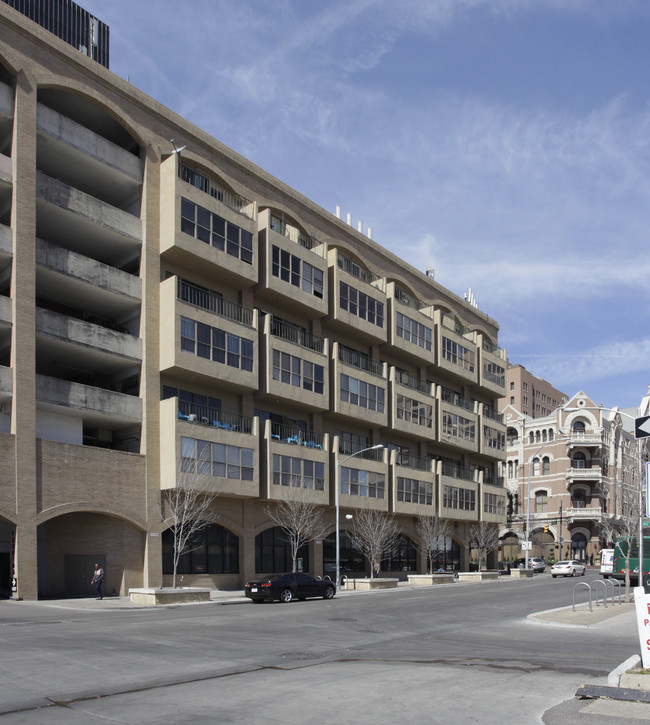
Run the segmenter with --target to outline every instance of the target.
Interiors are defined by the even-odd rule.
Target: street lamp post
[[[337,590],[340,586],[340,472],[340,466],[351,458],[359,455],[367,451],[384,448],[383,444],[376,444],[376,445],[365,448],[349,455],[344,459],[339,461],[339,456],[338,449],[335,455],[335,498],[336,520],[335,536],[336,564],[336,584]]]

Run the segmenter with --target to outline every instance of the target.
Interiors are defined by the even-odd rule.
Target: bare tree
[[[379,567],[382,559],[393,555],[397,549],[399,538],[399,527],[393,515],[380,511],[369,509],[359,509],[354,514],[352,529],[350,533],[350,539],[352,546],[364,556],[368,562],[371,572],[379,573]]]
[[[182,555],[190,552],[202,545],[202,540],[197,533],[215,518],[213,504],[217,494],[210,491],[212,478],[211,473],[211,460],[195,459],[183,459],[178,473],[175,487],[163,491],[162,496],[163,523],[171,530],[173,539],[173,567],[172,586],[176,588],[178,564]]]
[[[471,549],[473,548],[477,550],[477,563],[478,571],[481,571],[484,559],[486,559],[488,553],[492,552],[498,547],[499,539],[498,528],[496,524],[482,521],[470,528],[466,541],[466,545]]]
[[[282,529],[291,548],[292,566],[292,571],[297,572],[297,558],[300,548],[311,541],[325,538],[328,528],[324,520],[324,507],[312,500],[309,489],[293,487],[282,491],[283,497],[273,505],[269,505],[265,508],[265,512],[273,522]]]
[[[445,546],[445,540],[449,535],[450,531],[449,522],[436,514],[431,516],[420,515],[416,527],[421,553],[428,561],[428,574],[432,573],[433,560],[437,558]]]

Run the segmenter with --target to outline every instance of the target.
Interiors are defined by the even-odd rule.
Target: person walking
[[[102,586],[104,575],[104,571],[97,562],[94,566],[95,567],[93,577],[91,583],[95,585],[96,597],[99,600],[103,599],[102,590]]]

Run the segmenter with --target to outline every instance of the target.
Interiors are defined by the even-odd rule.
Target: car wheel
[[[552,578],[556,578],[557,575],[556,574],[552,574]]]
[[[291,602],[293,598],[293,594],[291,589],[287,588],[280,593],[280,601],[283,603],[287,603]]]
[[[586,570],[584,567],[582,571],[582,576],[585,576],[586,572]]]
[[[573,577],[577,576],[577,570],[575,569],[573,569],[571,575]]]
[[[334,597],[335,593],[334,588],[330,586],[329,586],[324,590],[323,597],[325,599],[331,599]]]

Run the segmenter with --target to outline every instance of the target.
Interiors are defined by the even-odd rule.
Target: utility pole
[[[562,528],[562,508],[563,502],[560,502],[559,513],[559,537],[560,549],[559,553],[558,562],[564,558],[562,554],[563,549]]]

